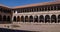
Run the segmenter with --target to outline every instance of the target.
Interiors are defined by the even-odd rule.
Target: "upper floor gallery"
[[[43,2],[45,3],[40,3],[27,5],[23,6],[18,6],[13,8],[9,8],[4,6],[0,6],[0,12],[9,13],[14,12],[15,14],[15,12],[19,13],[23,13],[34,12],[47,11],[59,11],[60,9],[60,2]]]

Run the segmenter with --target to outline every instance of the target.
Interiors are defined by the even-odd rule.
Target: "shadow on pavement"
[[[0,32],[39,32],[37,31],[31,31],[19,30],[8,29],[4,28],[0,28]]]

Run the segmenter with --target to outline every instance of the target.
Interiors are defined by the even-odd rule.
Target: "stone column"
[[[35,8],[35,12],[37,12],[37,8]]]
[[[31,7],[31,11],[32,13],[32,9]]]
[[[41,10],[42,12],[42,7]]]
[[[45,15],[43,15],[44,19],[44,24],[45,22]]]
[[[20,23],[21,21],[21,15],[20,17]]]
[[[53,9],[54,11],[54,7],[53,5]]]
[[[48,8],[47,6],[47,10],[48,12]]]
[[[39,22],[39,14],[38,16],[38,24]]]
[[[33,17],[33,23],[34,21],[34,15]]]
[[[14,18],[12,15],[11,20],[13,23],[13,18]]]
[[[56,15],[57,21],[58,24],[58,15]]]
[[[50,9],[51,11],[51,7],[50,5]]]
[[[34,13],[34,9],[33,7],[33,11]]]
[[[56,10],[58,10],[58,7],[56,5]]]
[[[24,17],[24,24],[25,22],[25,15]]]
[[[28,16],[28,23],[29,21],[29,14]]]
[[[50,16],[50,24],[51,22],[51,14]]]
[[[45,12],[45,8],[44,6],[44,10]]]
[[[39,11],[40,11],[39,7],[38,10]]]

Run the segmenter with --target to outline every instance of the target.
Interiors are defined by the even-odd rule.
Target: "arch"
[[[20,17],[18,15],[17,17],[17,21],[19,22],[20,21]]]
[[[28,16],[25,16],[25,22],[28,22]]]
[[[33,22],[33,16],[30,16],[29,18],[29,22]]]
[[[10,21],[10,16],[8,16],[7,19],[7,21]]]
[[[45,17],[45,23],[49,22],[50,24],[50,17],[51,16],[47,15]]]
[[[51,18],[51,23],[55,22],[56,24],[56,15],[52,15]]]
[[[0,21],[2,21],[2,16],[0,14]]]
[[[34,22],[38,22],[38,16],[34,16]]]
[[[41,15],[39,17],[39,22],[43,22],[44,24],[44,17],[45,16]]]
[[[60,15],[58,15],[58,24],[60,21]]]
[[[16,16],[14,16],[13,21],[17,22],[16,21]]]
[[[24,16],[21,16],[21,22],[24,22]]]
[[[3,16],[3,21],[6,21],[6,15]]]

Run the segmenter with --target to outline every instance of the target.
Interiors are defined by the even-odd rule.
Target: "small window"
[[[53,10],[53,6],[51,6],[51,10]]]
[[[48,12],[50,9],[50,7],[48,7]]]
[[[54,6],[54,10],[56,10],[56,6]]]
[[[47,7],[45,7],[45,11],[47,11]]]
[[[58,6],[58,10],[60,10],[60,6],[58,4],[57,8]]]

